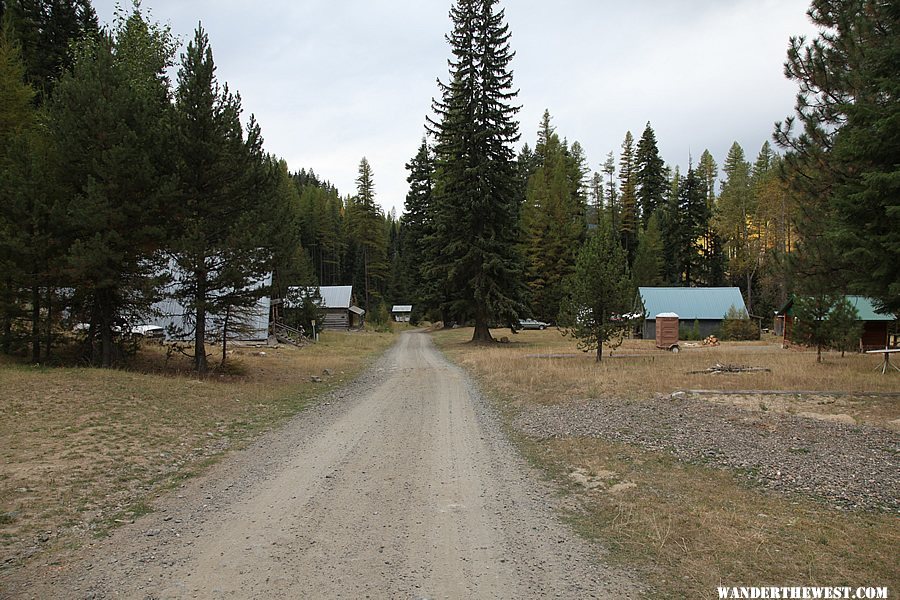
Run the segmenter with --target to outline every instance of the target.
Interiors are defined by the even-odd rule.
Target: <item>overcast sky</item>
[[[816,33],[805,14],[809,0],[628,0],[506,0],[502,2],[512,34],[514,84],[519,90],[521,142],[533,145],[543,110],[549,109],[558,134],[583,145],[592,170],[597,172],[611,149],[617,157],[627,129],[638,139],[650,120],[665,162],[686,168],[690,155],[696,160],[705,148],[710,150],[720,167],[732,142],[739,142],[751,161],[772,132],[774,122],[792,114],[796,85],[782,76],[789,36]],[[255,114],[262,128],[267,151],[285,159],[292,171],[307,168],[336,185],[342,195],[353,194],[360,158],[367,157],[373,168],[377,201],[388,211],[395,208],[400,215],[407,190],[405,163],[417,152],[438,79],[447,80],[449,0],[146,0],[141,4],[157,22],[168,23],[185,46],[200,20],[209,35],[220,80],[241,93],[245,112]],[[102,23],[111,22],[115,0],[92,0]]]

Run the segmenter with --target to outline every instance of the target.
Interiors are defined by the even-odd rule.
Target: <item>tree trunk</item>
[[[596,362],[598,363],[602,361],[602,350],[603,346],[602,342],[598,344],[596,354]]]
[[[752,283],[753,271],[748,271],[746,276],[747,294],[747,306],[748,316],[753,313],[752,290]]]
[[[205,269],[195,270],[196,290],[196,294],[194,299],[196,308],[195,323],[194,356],[195,367],[199,375],[204,376],[208,370],[208,364],[205,347],[206,319],[207,273]]]
[[[13,302],[13,282],[11,277],[7,277],[5,282],[4,291],[3,319],[2,348],[3,353],[7,355],[11,353],[12,345],[12,315],[11,317]]]
[[[113,311],[108,296],[110,291],[105,289],[97,292],[96,299],[99,327],[100,325],[100,366],[104,368],[109,368],[113,366],[114,358],[113,348],[114,344],[113,335]],[[125,335],[124,331],[119,334]]]
[[[231,307],[227,307],[226,310],[223,326],[222,341],[222,357],[220,365],[221,366],[225,364],[227,356],[227,339],[228,329],[231,312]]]
[[[52,287],[48,287],[46,300],[47,312],[45,347],[45,360],[49,362],[51,355],[51,351],[53,338],[52,325],[53,291]]]
[[[486,313],[481,306],[476,310],[475,323],[475,328],[472,339],[471,341],[477,343],[489,343],[494,341],[489,330],[488,319]]]
[[[368,266],[367,249],[368,248],[364,247],[364,268],[365,290],[365,301],[366,305],[365,310],[370,319],[371,317],[369,301],[369,285]]]
[[[32,285],[32,330],[31,334],[32,350],[32,357],[31,362],[34,364],[39,364],[41,360],[41,347],[40,324],[40,288],[36,285]]]

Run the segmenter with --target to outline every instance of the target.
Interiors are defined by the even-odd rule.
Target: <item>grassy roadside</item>
[[[629,342],[615,353],[620,356],[596,366],[589,357],[581,358],[573,342],[553,331],[520,333],[508,344],[480,347],[467,344],[471,329],[436,332],[433,338],[446,355],[472,373],[505,416],[513,437],[527,458],[547,473],[566,495],[567,517],[575,529],[609,549],[608,559],[635,569],[650,585],[649,597],[714,597],[716,585],[878,585],[900,590],[896,559],[900,530],[896,514],[839,511],[802,498],[782,496],[751,488],[729,471],[682,463],[667,454],[600,439],[572,437],[534,440],[512,430],[513,416],[531,407],[590,397],[644,400],[678,389],[760,389],[899,392],[900,378],[874,374],[872,356],[829,356],[827,365],[816,365],[814,355],[758,344],[687,350],[676,356],[655,350],[649,342]],[[869,398],[862,395],[820,405],[815,410],[851,413],[859,421],[885,427],[898,418],[897,398]],[[689,374],[718,362],[768,367],[774,371],[728,375]],[[788,402],[784,412],[797,409]]]
[[[202,381],[190,375],[189,365],[184,357],[166,361],[162,348],[146,345],[130,370],[63,368],[45,369],[0,362],[0,575],[39,554],[52,560],[53,551],[76,547],[93,537],[105,535],[112,527],[152,510],[153,498],[187,478],[199,473],[218,460],[227,450],[243,446],[263,431],[278,425],[304,408],[319,395],[352,379],[395,339],[390,333],[323,334],[320,343],[303,348],[236,348],[229,358],[229,368]]]

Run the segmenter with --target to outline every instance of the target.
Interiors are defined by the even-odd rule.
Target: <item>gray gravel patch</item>
[[[667,452],[684,461],[733,470],[745,480],[779,492],[803,494],[842,509],[863,509],[900,513],[900,480],[897,461],[900,445],[899,433],[874,427],[826,422],[792,415],[753,412],[716,404],[697,398],[667,396],[645,401],[594,399],[526,410],[517,417],[515,424],[524,433],[537,438],[592,437],[639,446],[649,450]]]

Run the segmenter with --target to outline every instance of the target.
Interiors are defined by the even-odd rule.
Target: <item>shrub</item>
[[[683,341],[697,341],[701,340],[701,336],[699,320],[695,320],[692,326],[688,326],[685,324],[681,324],[679,328],[679,339]]]
[[[372,310],[370,315],[367,315],[367,323],[370,329],[377,332],[391,332],[391,324],[390,326],[391,317],[385,304],[383,303],[378,303]]]
[[[737,309],[733,304],[728,310],[724,316],[724,320],[721,326],[720,339],[727,341],[735,341],[760,340],[760,334],[759,327],[756,322],[750,319],[746,311]]]

